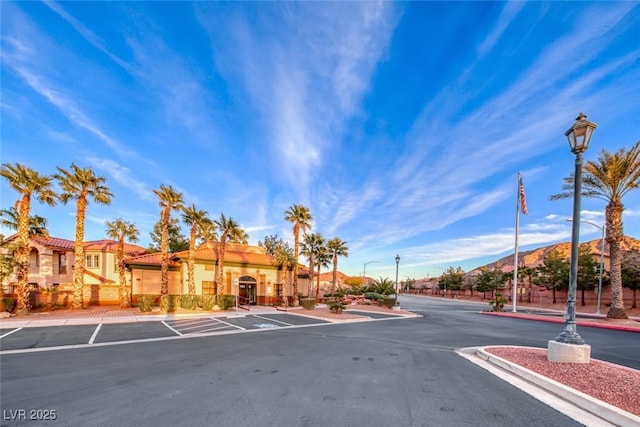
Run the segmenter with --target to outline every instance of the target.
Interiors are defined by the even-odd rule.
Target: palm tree
[[[29,236],[41,236],[46,238],[50,238],[47,228],[47,219],[38,215],[34,215],[29,218]],[[18,230],[19,224],[19,214],[13,206],[12,208],[0,210],[0,225],[13,230]]]
[[[138,241],[139,232],[134,224],[117,217],[114,221],[108,221],[105,223],[107,236],[118,241],[117,245],[116,256],[119,276],[120,296],[120,308],[129,308],[131,304],[130,292],[126,280],[126,269],[124,259],[124,243],[125,239],[133,243]]]
[[[338,256],[348,256],[348,247],[346,246],[346,242],[342,241],[340,238],[336,237],[328,241],[327,247],[332,255],[333,264],[332,287],[334,291],[337,281],[337,274]]]
[[[315,262],[317,266],[316,285],[316,299],[319,295],[320,283],[320,273],[322,267],[327,268],[329,267],[332,260],[332,254],[329,250],[326,245],[326,240],[325,243],[322,247],[320,247],[318,253],[317,251]]]
[[[301,245],[301,254],[307,257],[309,262],[309,284],[308,295],[311,296],[313,285],[314,263],[316,257],[319,252],[324,245],[324,240],[323,236],[319,233],[313,233],[311,234],[305,233],[303,237],[303,241]],[[317,299],[317,291],[315,296]]]
[[[183,204],[183,197],[182,193],[178,192],[171,186],[166,186],[162,184],[159,189],[154,189],[153,192],[157,195],[161,209],[160,218],[162,226],[161,245],[161,294],[167,294],[169,280],[168,273],[169,259],[168,242],[169,224],[172,209],[181,209]]]
[[[293,306],[298,306],[298,265],[299,243],[299,236],[301,231],[303,232],[310,228],[310,223],[312,220],[312,216],[308,207],[294,203],[285,213],[285,220],[294,224],[293,226],[294,242],[294,255],[295,263],[293,269]]]
[[[29,299],[28,276],[29,241],[31,218],[30,211],[32,195],[37,201],[53,206],[56,200],[56,194],[51,187],[52,178],[40,174],[36,171],[16,162],[15,164],[3,164],[0,170],[0,175],[8,181],[9,186],[19,194],[19,199],[15,202],[14,209],[18,214],[17,220],[18,240],[18,246],[16,250],[17,276],[17,299],[16,312],[21,315],[28,314],[30,308]]]
[[[223,283],[224,275],[223,268],[227,241],[246,244],[248,234],[240,228],[239,224],[235,222],[232,218],[228,218],[223,214],[221,214],[219,219],[214,221],[215,224],[220,233],[219,247],[219,251],[217,259],[217,269],[218,273],[217,288],[218,302],[220,302],[224,289]]]
[[[588,161],[584,166],[582,190],[582,196],[601,199],[607,203],[605,210],[606,238],[610,248],[610,265],[611,305],[606,317],[617,319],[626,319],[627,317],[624,307],[621,270],[622,260],[621,243],[624,236],[623,232],[622,213],[624,209],[622,199],[628,192],[637,188],[640,184],[640,140],[628,151],[623,148],[612,154],[603,149],[597,161]],[[573,197],[574,176],[565,177],[561,193],[551,196],[551,200],[563,199]]]
[[[281,293],[282,299],[282,304],[286,310],[288,307],[288,300],[287,277],[287,272],[295,266],[296,262],[294,257],[288,247],[283,246],[279,246],[275,248],[274,262],[275,265],[281,267],[282,271],[282,289]]]
[[[74,248],[74,265],[73,269],[74,285],[74,294],[71,309],[83,309],[83,292],[85,267],[84,246],[84,237],[86,210],[90,199],[97,203],[106,205],[110,204],[113,196],[109,189],[104,184],[107,178],[95,175],[91,168],[81,168],[72,163],[70,170],[57,167],[59,173],[54,175],[62,188],[62,192],[59,196],[62,203],[66,204],[71,200],[76,200],[76,224]]]
[[[198,231],[203,229],[203,227],[211,226],[212,222],[206,211],[198,209],[194,203],[192,206],[183,208],[182,219],[190,228],[189,252],[188,257],[188,275],[187,279],[188,285],[188,293],[195,296],[196,290],[194,274],[195,256],[195,248]]]

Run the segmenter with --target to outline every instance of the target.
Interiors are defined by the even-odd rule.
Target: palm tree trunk
[[[167,205],[167,206],[163,208],[162,215],[162,223],[161,246],[161,294],[163,295],[168,294],[168,284],[169,280],[168,275],[168,229],[169,225],[171,205]]]
[[[190,237],[190,242],[188,258],[188,291],[190,295],[195,295],[196,293],[194,273],[195,251],[195,239],[196,241],[197,223],[192,226]]]
[[[82,195],[78,197],[77,204],[76,225],[74,255],[74,267],[73,271],[74,287],[71,309],[83,309],[83,292],[85,267],[84,246],[83,248],[84,240],[85,216],[87,203],[85,196]]]
[[[19,222],[18,226],[20,246],[16,249],[17,275],[17,288],[16,290],[17,300],[16,315],[27,315],[31,308],[29,297],[28,276],[29,268],[28,264],[29,254],[29,228],[30,206],[30,196],[24,195],[16,208],[19,212]]]
[[[292,306],[296,308],[299,304],[298,297],[299,292],[298,291],[298,265],[299,243],[299,227],[300,226],[296,225],[294,231],[294,238],[295,236],[294,245],[294,255],[293,278],[293,297]]]
[[[124,237],[118,241],[117,254],[116,253],[118,266],[120,286],[120,308],[129,308],[131,305],[130,294],[129,289],[127,285],[126,279],[126,275],[124,261]]]
[[[218,271],[217,296],[218,304],[220,304],[222,300],[222,296],[224,293],[224,260],[226,248],[226,241],[227,237],[224,233],[220,239],[219,248],[218,261]]]
[[[318,263],[317,269],[316,286],[316,299],[317,299],[319,295],[320,281],[320,277],[321,263]]]
[[[619,203],[615,203],[612,201],[607,206],[605,211],[607,228],[606,229],[606,239],[609,244],[610,254],[610,274],[611,296],[611,305],[607,314],[607,318],[624,319],[628,318],[625,312],[624,307],[622,283],[621,268],[622,254],[620,248],[620,243],[623,237],[622,216],[623,206]]]
[[[333,258],[333,262],[332,281],[332,292],[336,290],[337,270],[337,255],[338,254],[334,253]]]

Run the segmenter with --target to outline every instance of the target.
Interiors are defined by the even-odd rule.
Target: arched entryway
[[[242,276],[239,280],[239,296],[241,300],[241,303],[246,303],[254,305],[257,304],[257,280],[250,276]]]

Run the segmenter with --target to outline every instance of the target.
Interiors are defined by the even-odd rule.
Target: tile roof
[[[46,238],[39,236],[35,236],[30,239],[44,246],[55,249],[59,249],[73,251],[75,247],[75,241],[66,239],[52,237]],[[102,239],[104,240],[88,241],[84,242],[83,246],[85,250],[92,250],[110,252],[116,252],[118,242],[115,240]],[[124,243],[124,251],[126,255],[138,255],[146,253],[146,249],[140,246],[128,243]]]
[[[125,258],[125,264],[130,265],[161,265],[162,261],[162,252],[154,252],[156,253],[146,254]],[[169,253],[169,267],[179,267],[180,263],[173,261],[173,255]]]
[[[267,254],[264,248],[256,246],[227,243],[225,250],[225,263],[259,264],[260,265],[273,265],[273,257]],[[197,260],[212,261],[218,261],[219,242],[208,242],[195,249],[195,257]],[[176,261],[187,260],[189,251],[183,251],[173,254],[172,259]]]

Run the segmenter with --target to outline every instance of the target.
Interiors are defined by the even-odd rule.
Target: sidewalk
[[[390,315],[401,317],[416,317],[416,314],[402,310],[394,311],[376,306],[350,306],[341,314],[330,313],[324,304],[318,304],[314,310],[306,310],[301,307],[288,307],[285,311],[282,307],[262,306],[251,306],[249,310],[239,308],[238,310],[212,311],[179,309],[175,312],[169,313],[159,311],[149,312],[142,312],[137,308],[122,309],[116,306],[92,307],[80,310],[56,310],[49,312],[33,312],[26,316],[16,316],[0,319],[0,328],[16,328],[100,324],[129,323],[170,320],[189,318],[241,316],[283,313],[316,318],[335,323],[374,320],[370,317],[367,317],[365,312],[379,313],[384,312]],[[359,313],[348,312],[351,308]]]
[[[103,306],[77,310],[56,310],[49,312],[33,312],[25,316],[16,316],[0,319],[0,328],[33,327],[97,324],[124,323],[131,323],[149,321],[157,321],[198,317],[224,317],[237,314],[235,310],[219,311],[187,310],[180,309],[172,313],[158,311],[150,312],[141,312],[137,307],[124,309],[114,306]],[[280,312],[273,307],[261,306],[252,306],[250,310],[238,309],[238,314],[262,314]]]
[[[640,332],[640,317],[629,317],[629,319],[609,319],[604,315],[597,315],[589,313],[579,313],[576,314],[576,324],[579,326],[584,326],[633,332]],[[538,309],[534,310],[520,308],[518,312],[512,312],[508,311],[500,312],[482,312],[482,314],[539,321],[558,323],[565,323],[564,313],[563,311]],[[532,313],[531,311],[547,313],[543,314]]]

